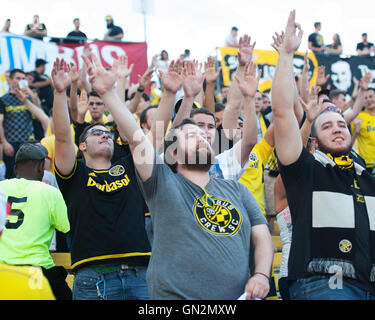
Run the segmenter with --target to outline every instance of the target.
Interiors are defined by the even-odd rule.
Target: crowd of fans
[[[82,56],[85,65],[80,69],[57,58],[50,75],[45,74],[46,61],[37,59],[34,73],[15,69],[7,75],[10,91],[0,98],[0,137],[3,150],[4,172],[0,187],[0,204],[9,203],[1,209],[2,216],[7,210],[8,218],[0,217],[0,270],[0,298],[14,297],[9,284],[13,279],[21,289],[20,298],[37,293],[39,298],[78,299],[237,299],[245,292],[248,299],[265,299],[270,291],[272,262],[274,251],[271,234],[277,220],[283,242],[283,259],[279,282],[282,299],[375,299],[374,215],[375,211],[375,90],[370,88],[371,73],[360,79],[351,100],[347,102],[343,91],[323,89],[328,78],[321,66],[315,82],[311,88],[307,75],[309,69],[306,57],[302,75],[293,75],[293,53],[298,50],[303,34],[292,10],[284,31],[273,36],[273,45],[279,57],[270,95],[258,91],[260,73],[252,59],[255,44],[247,34],[237,40],[238,28],[233,27],[226,41],[227,46],[238,47],[238,68],[230,85],[215,93],[215,86],[221,70],[212,56],[201,64],[191,59],[189,50],[175,60],[170,59],[166,50],[153,57],[151,65],[132,87],[128,81],[133,68],[126,56],[118,57],[110,70],[105,70],[86,44]],[[332,45],[325,46],[320,32],[321,23],[315,23],[315,34],[309,36],[309,49],[318,54],[341,54],[342,48],[339,35],[335,34]],[[51,251],[70,252],[74,279],[73,293],[65,283],[66,273],[53,264]],[[24,288],[15,274],[32,274],[42,269],[37,290]],[[35,15],[33,23],[27,26],[25,34],[39,38],[46,36],[46,27]],[[122,40],[122,28],[114,26],[112,17],[106,16],[109,40]],[[363,46],[357,46],[363,55],[375,51],[364,33]],[[80,29],[79,19],[75,19],[72,37],[86,37]],[[341,274],[341,288],[333,287],[331,279]]]

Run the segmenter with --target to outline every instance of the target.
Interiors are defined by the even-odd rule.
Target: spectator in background
[[[190,54],[191,54],[190,50],[189,49],[185,49],[184,52],[184,61],[188,61],[191,60]]]
[[[29,24],[27,24],[24,34],[28,36],[36,39],[43,40],[43,36],[47,36],[47,29],[44,23],[40,23],[38,15],[34,15],[33,19],[33,23]]]
[[[321,30],[321,23],[319,22],[315,22],[314,25],[315,30],[314,33],[310,34],[308,38],[308,48],[316,54],[323,54],[325,49],[326,49],[322,35],[318,32]]]
[[[2,28],[1,32],[5,32],[10,33],[11,20],[9,19],[8,18],[5,22],[3,29]]]
[[[51,80],[49,76],[45,74],[47,61],[43,59],[37,59],[35,63],[35,71],[33,71],[34,79],[32,86],[39,90],[39,98],[41,102],[42,107],[47,115],[52,108],[53,104],[53,88],[51,84]]]
[[[237,38],[238,34],[238,28],[234,26],[235,27],[232,27],[230,34],[228,36],[225,41],[225,46],[228,47],[239,47],[239,43]]]
[[[169,56],[167,51],[166,50],[162,50],[159,56],[158,54],[157,54],[153,56],[151,64],[152,69],[153,68],[155,67],[156,74],[159,75],[159,71],[161,71],[165,74],[167,74],[168,68],[170,64]]]
[[[75,18],[73,21],[75,28],[74,30],[68,33],[67,38],[74,38],[70,40],[69,41],[68,39],[69,43],[81,43],[83,39],[87,39],[87,38],[86,34],[81,31],[80,28],[80,22],[79,18]]]
[[[363,56],[367,56],[371,54],[369,53],[375,53],[375,48],[373,43],[367,41],[367,33],[362,33],[362,42],[358,43],[356,49],[357,50],[357,54]]]
[[[339,34],[335,33],[333,36],[333,40],[332,44],[327,45],[326,50],[326,54],[331,55],[338,55],[342,54],[342,45]]]
[[[106,16],[107,28],[108,30],[104,37],[104,40],[119,41],[121,41],[124,36],[124,33],[122,28],[118,26],[114,25],[114,21],[112,17],[113,16],[108,15]]]
[[[25,105],[25,103],[19,100],[16,95],[16,89],[19,89],[19,83],[21,80],[25,80],[25,75],[23,71],[19,69],[15,69],[10,72],[10,88],[9,92],[0,98],[0,132],[1,142],[3,146],[3,160],[6,166],[6,178],[8,179],[14,176],[13,168],[14,166],[14,157],[20,146],[25,141],[34,140],[34,133],[31,113]]]

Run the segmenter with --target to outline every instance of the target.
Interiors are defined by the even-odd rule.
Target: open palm
[[[254,97],[257,91],[260,77],[261,76],[261,72],[259,69],[258,76],[256,76],[257,65],[255,62],[251,61],[252,62],[247,63],[245,67],[245,70],[243,78],[241,80],[237,75],[236,78],[235,78],[237,82],[242,94],[245,96],[249,96]]]
[[[170,64],[167,74],[165,74],[161,71],[159,71],[159,74],[161,78],[162,84],[165,90],[175,93],[176,93],[181,86],[183,79],[182,71],[182,67],[183,63],[182,60],[177,60],[175,63],[174,59]]]
[[[285,33],[285,39],[284,39],[282,47],[285,52],[289,54],[294,53],[299,47],[301,43],[303,32],[300,25],[295,22],[295,10],[293,10],[290,14],[288,20]],[[296,33],[297,31],[298,29],[298,34]]]
[[[54,63],[54,65],[52,71],[52,79],[54,86],[55,90],[60,93],[64,92],[68,88],[71,83],[71,78],[67,72],[67,69],[66,62],[62,59],[57,58]]]

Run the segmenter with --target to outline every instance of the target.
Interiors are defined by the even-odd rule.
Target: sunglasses
[[[333,105],[329,105],[331,106],[328,106],[325,110],[336,112],[340,114],[342,114],[342,109],[339,107]]]
[[[114,140],[115,138],[115,134],[112,132],[106,130],[98,129],[92,129],[94,130],[90,130],[83,141],[82,142],[86,141],[87,137],[91,135],[91,136],[95,136],[99,137],[105,134],[107,138]]]
[[[93,105],[101,106],[105,104],[102,102],[90,102],[89,105],[91,106],[95,106]]]

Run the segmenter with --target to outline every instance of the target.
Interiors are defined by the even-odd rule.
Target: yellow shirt
[[[360,131],[358,135],[356,140],[358,143],[358,152],[360,156],[364,159],[366,163],[366,167],[372,168],[374,166],[375,158],[375,115],[372,115],[365,111],[359,113],[358,118],[363,121],[361,125]],[[354,127],[354,123],[351,123],[351,128],[353,132]]]
[[[55,147],[55,136],[53,135],[48,135],[50,136],[46,136],[41,140],[41,144],[48,150],[48,157],[51,161],[50,168],[47,169],[54,174],[55,174],[54,165]],[[79,148],[75,145],[74,144],[76,153],[77,153],[78,149]]]
[[[253,195],[264,215],[265,215],[264,194],[264,176],[263,174],[264,168],[267,163],[269,158],[272,153],[274,148],[269,145],[264,138],[259,142],[259,143],[255,145],[249,157],[249,165],[244,172],[240,178],[239,182],[246,186]]]
[[[48,281],[43,274],[42,270],[38,267],[26,266],[13,266],[4,264],[0,264],[0,300],[55,300],[55,299]]]

